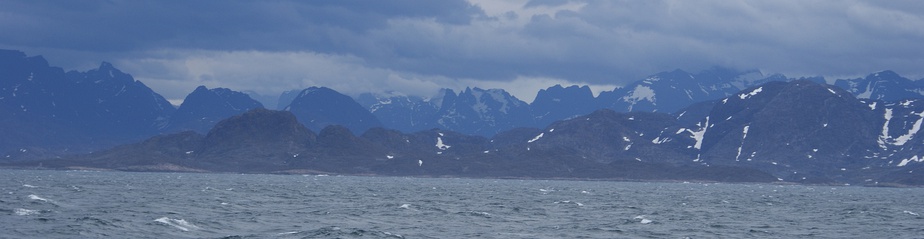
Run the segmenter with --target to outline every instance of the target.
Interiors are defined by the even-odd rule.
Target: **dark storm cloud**
[[[402,86],[425,85],[417,90],[445,87],[463,87],[467,84],[499,85],[536,79],[537,83],[568,82],[610,86],[624,84],[660,71],[679,69],[695,71],[717,65],[742,69],[760,68],[766,72],[793,75],[858,76],[888,68],[915,79],[924,75],[924,1],[727,1],[507,0],[431,1],[425,0],[359,1],[0,1],[0,47],[13,48],[66,61],[81,58],[90,61],[112,61],[149,83],[180,92],[173,98],[179,98],[198,83],[247,90],[273,85],[288,87],[342,85],[341,90],[359,85],[378,90],[393,84]],[[279,87],[263,92],[277,92]]]
[[[65,48],[74,50],[107,51],[133,50],[152,48],[175,48],[269,50],[327,50],[340,47],[340,40],[347,44],[356,40],[347,38],[358,37],[370,29],[385,27],[389,19],[433,19],[442,24],[467,24],[481,10],[463,1],[302,1],[115,1],[2,1],[0,7],[4,23],[0,25],[0,30],[16,34],[3,34],[0,39],[4,43],[36,47]]]

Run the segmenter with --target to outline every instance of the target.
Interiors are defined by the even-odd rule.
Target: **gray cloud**
[[[792,75],[858,76],[888,68],[915,79],[924,75],[924,3],[917,1],[618,1],[603,0],[413,1],[111,1],[0,1],[0,46],[45,55],[56,65],[81,69],[107,60],[142,79],[166,95],[185,95],[196,83],[273,93],[287,87],[302,87],[312,84],[337,86],[346,91],[375,90],[403,90],[421,94],[441,86],[456,88],[466,84],[501,85],[538,78],[535,84],[557,82],[607,86],[623,84],[657,72],[679,68],[694,71],[717,65]]]

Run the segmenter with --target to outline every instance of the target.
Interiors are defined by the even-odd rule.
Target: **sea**
[[[0,178],[0,238],[924,238],[924,188],[884,188],[840,186],[683,182],[631,182],[552,180],[390,177],[299,175],[110,172],[84,171],[14,170],[2,169]]]

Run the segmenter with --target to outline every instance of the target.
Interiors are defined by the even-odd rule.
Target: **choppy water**
[[[0,170],[0,237],[7,238],[327,238],[709,238],[791,238],[806,237],[839,238],[920,238],[924,233],[924,188],[880,188],[747,184],[655,183],[520,180],[308,176],[51,171]]]

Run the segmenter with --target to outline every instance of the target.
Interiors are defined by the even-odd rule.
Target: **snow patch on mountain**
[[[912,157],[907,159],[903,159],[897,166],[899,167],[903,167],[907,165],[908,163],[912,162],[916,162],[921,163],[919,162],[924,162],[924,157],[920,157],[916,155]]]
[[[741,94],[739,96],[740,99],[743,100],[756,95],[761,92],[763,87],[759,87],[750,92],[749,93]]]
[[[512,104],[516,106],[519,106],[519,102],[510,100],[503,90],[497,89],[491,89],[484,92],[486,93],[494,100],[501,103],[501,107],[497,110],[503,113],[507,114],[510,107],[509,104]]]
[[[540,134],[534,137],[534,138],[530,140],[529,139],[527,143],[532,143],[540,139],[544,136],[544,133],[540,133]]]
[[[862,92],[864,93],[857,94],[857,98],[864,99],[870,99],[872,95],[874,86],[877,83],[875,82],[870,82],[867,86],[867,88]],[[876,76],[878,77],[878,73]]]
[[[912,112],[911,115],[917,116],[918,118],[913,124],[911,128],[908,132],[904,134],[897,137],[893,138],[889,135],[889,125],[893,117],[893,109],[886,108],[884,115],[885,122],[882,128],[882,132],[877,141],[880,147],[881,148],[886,149],[887,145],[902,146],[906,144],[909,141],[920,131],[922,124],[924,124],[924,111],[917,113]]]
[[[444,144],[442,139],[440,138],[442,137],[437,137],[437,141],[435,146],[440,150],[446,150],[450,148],[452,146]]]
[[[667,137],[666,137],[662,139],[661,137],[657,137],[651,141],[653,142],[651,143],[657,144],[661,144],[667,142],[669,142],[671,139]]]
[[[635,87],[628,95],[623,97],[622,100],[630,104],[628,108],[630,112],[634,105],[643,100],[650,102],[655,105],[655,92],[650,87],[640,84]]]
[[[749,125],[745,125],[743,128],[743,134],[741,142],[737,150],[737,154],[735,158],[735,161],[739,161],[739,157],[740,158],[743,146],[747,137],[747,136],[749,129]]]
[[[880,136],[879,135],[878,143],[881,148],[885,149],[886,147],[886,140],[890,138],[888,134],[889,128],[889,124],[892,118],[892,109],[891,109],[886,108],[884,114],[885,122],[882,128],[882,132]]]
[[[924,111],[923,111],[919,113],[912,113],[913,115],[917,115],[919,118],[915,122],[912,127],[907,133],[898,137],[894,139],[894,141],[893,145],[900,146],[901,146],[908,142],[921,128],[922,123],[924,123]]]
[[[687,132],[691,133],[691,137],[696,141],[693,147],[694,148],[698,150],[700,150],[702,146],[703,139],[707,130],[709,127],[709,121],[710,119],[708,115],[705,119],[705,125],[700,125],[698,122],[697,126],[703,127],[699,130],[697,131],[689,130],[691,129],[686,129]]]

